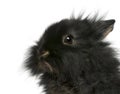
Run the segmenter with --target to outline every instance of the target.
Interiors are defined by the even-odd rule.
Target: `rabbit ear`
[[[115,20],[111,19],[113,20],[100,21],[96,22],[94,26],[95,26],[96,30],[97,31],[95,35],[97,39],[103,39],[112,31],[114,26]]]

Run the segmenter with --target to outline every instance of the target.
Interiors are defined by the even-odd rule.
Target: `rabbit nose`
[[[40,55],[40,57],[45,58],[50,54],[49,51],[42,51]]]

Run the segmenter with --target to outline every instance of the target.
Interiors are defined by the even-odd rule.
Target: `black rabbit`
[[[32,75],[36,75],[37,76],[41,74],[40,78],[41,80],[39,84],[44,86],[44,90],[46,94],[120,94],[120,83],[119,62],[117,58],[116,59],[116,54],[114,50],[110,47],[108,42],[104,42],[103,40],[113,29],[113,25],[114,27],[115,20],[106,20],[98,19],[100,20],[95,20],[95,18],[90,18],[92,19],[85,17],[87,18],[82,19],[80,18],[76,18],[64,19],[59,22],[57,22],[53,24],[45,30],[45,32],[39,41],[34,46],[30,48],[29,53],[30,51],[28,58],[25,62],[25,67],[31,71]]]

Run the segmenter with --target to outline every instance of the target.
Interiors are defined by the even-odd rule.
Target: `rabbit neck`
[[[59,92],[59,90],[64,91],[61,94],[76,94],[78,93],[72,93],[74,92],[87,92],[89,93],[81,93],[84,94],[94,94],[89,92],[93,92],[94,88],[98,86],[100,86],[100,84],[105,85],[112,84],[112,87],[118,82],[120,82],[118,66],[119,66],[119,62],[115,57],[113,53],[114,53],[114,51],[104,43],[98,43],[100,44],[96,44],[91,47],[90,48],[83,51],[84,55],[84,62],[80,62],[84,64],[83,65],[78,71],[80,72],[69,72],[65,73],[57,74],[44,73],[42,77],[41,84],[45,85],[45,88],[48,93],[46,94],[60,94]],[[117,82],[115,82],[116,80]],[[67,76],[68,75],[70,76]],[[81,90],[83,91],[80,91]]]
[[[109,44],[110,43],[103,42],[99,42],[93,45],[92,46],[90,49],[86,49],[86,53],[84,54],[86,54],[85,59],[85,65],[82,71],[84,71],[84,75],[85,79],[86,79],[91,82],[92,81],[105,81],[103,82],[109,81],[113,79],[117,79],[118,78],[119,80],[119,62],[117,58],[114,57],[116,57],[115,54],[114,50],[108,46]]]

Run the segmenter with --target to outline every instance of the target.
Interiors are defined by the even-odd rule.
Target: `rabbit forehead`
[[[44,44],[48,45],[52,45],[50,46],[54,45],[55,48],[56,45],[60,45],[62,42],[63,35],[64,36],[68,34],[74,35],[72,36],[75,38],[84,38],[89,36],[85,36],[88,34],[86,33],[91,33],[91,23],[90,25],[89,21],[81,20],[83,21],[75,20],[64,20],[60,22],[54,24],[49,27],[48,28],[45,32],[43,36],[42,37],[44,40]]]
[[[84,21],[74,21],[70,23],[65,27],[64,26],[65,29],[60,31],[60,33],[63,32],[63,35],[69,34],[73,35],[74,38],[81,38],[79,37],[84,38],[89,36],[86,36],[92,34],[94,30],[92,30],[92,23],[88,22],[90,21],[86,21],[82,20]]]
[[[66,19],[64,20],[63,20],[57,23],[53,24],[50,26],[48,28],[45,32],[46,37],[51,38],[49,39],[56,38],[60,37],[66,34],[71,34],[79,36],[80,35],[83,33],[84,34],[90,32],[92,23],[91,23],[87,20],[74,20],[76,19],[73,20],[69,19],[71,20]]]

